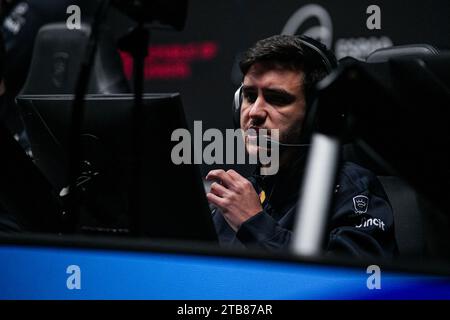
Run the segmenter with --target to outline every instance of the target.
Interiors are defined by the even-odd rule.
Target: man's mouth
[[[258,138],[260,128],[255,127],[251,127],[247,130],[246,131],[246,136],[249,140],[254,141],[256,142]]]
[[[249,127],[249,128],[245,133],[246,137],[250,143],[255,144],[261,144],[263,141],[270,140],[270,130],[265,128],[257,127]]]
[[[270,130],[266,128],[256,127],[250,127],[246,130],[246,134],[249,136],[255,136],[260,134],[260,130],[263,130],[262,134],[269,136],[270,134]]]

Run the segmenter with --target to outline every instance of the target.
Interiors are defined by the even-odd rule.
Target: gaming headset
[[[320,58],[320,62],[326,71],[327,75],[331,73],[333,69],[337,68],[337,61],[333,54],[320,42],[312,38],[305,36],[297,36],[303,46],[310,49],[317,58]],[[240,128],[240,119],[241,107],[243,100],[242,85],[235,91],[234,98],[232,104],[233,122],[235,129]],[[308,107],[307,108],[307,113],[305,117],[304,123],[311,123],[310,119],[315,117],[311,113],[309,103],[310,101],[307,100]],[[304,131],[308,131],[309,134],[312,131],[312,126],[310,126],[309,130],[304,130],[302,129],[302,136],[308,136],[310,135],[303,132]],[[291,145],[294,146],[303,146],[301,145]],[[301,139],[302,141],[306,141],[305,139]],[[289,146],[288,143],[284,145]],[[278,143],[282,145],[284,144]]]

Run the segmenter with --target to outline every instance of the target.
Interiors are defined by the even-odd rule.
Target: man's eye
[[[265,100],[270,104],[277,106],[283,106],[287,105],[291,103],[295,100],[295,97],[287,94],[270,93],[266,93],[268,94],[265,94]]]
[[[254,92],[249,92],[244,91],[243,95],[244,95],[245,100],[250,103],[254,103],[255,102],[257,98],[257,94]]]

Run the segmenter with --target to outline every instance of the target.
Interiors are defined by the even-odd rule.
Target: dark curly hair
[[[277,35],[257,41],[255,45],[247,50],[239,64],[241,70],[244,76],[245,76],[253,64],[259,63],[268,68],[283,69],[298,71],[304,72],[304,88],[306,99],[309,91],[314,85],[328,74],[327,66],[324,64],[323,59],[317,52],[303,43],[300,37],[289,35]],[[336,65],[336,59],[332,53],[321,43],[311,38],[303,37],[320,49],[326,56],[333,66]]]

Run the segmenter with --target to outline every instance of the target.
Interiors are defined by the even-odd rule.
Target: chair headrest
[[[432,46],[427,44],[413,44],[409,45],[405,45],[388,47],[379,49],[373,52],[366,58],[366,62],[371,63],[385,62],[392,58],[403,57],[414,57],[431,55],[435,55],[440,54],[438,50]]]
[[[65,23],[53,23],[42,26],[39,31],[35,40],[32,59],[27,78],[20,94],[69,94],[74,92],[76,83],[87,43],[91,30],[89,25],[83,24],[80,30],[68,30]],[[100,39],[94,62],[88,87],[88,93],[128,93],[129,89],[122,67],[119,54],[113,41],[106,35]]]

